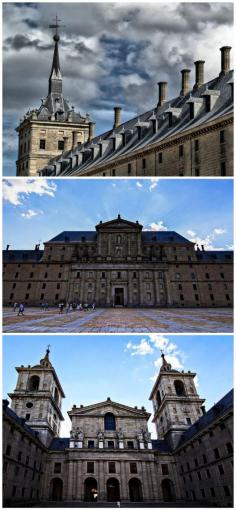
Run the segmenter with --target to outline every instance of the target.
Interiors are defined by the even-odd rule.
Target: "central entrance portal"
[[[115,288],[114,302],[115,306],[124,306],[124,289],[122,288]]]

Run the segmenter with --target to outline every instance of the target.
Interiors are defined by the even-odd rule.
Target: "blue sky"
[[[152,413],[152,404],[148,399],[160,366],[160,347],[165,350],[167,360],[171,362],[173,368],[189,370],[197,372],[197,391],[202,398],[206,398],[206,408],[208,409],[231,389],[233,384],[233,337],[229,335],[207,335],[195,336],[146,334],[146,335],[83,335],[76,336],[20,335],[3,336],[3,392],[4,398],[15,388],[17,376],[14,366],[37,364],[44,355],[48,342],[51,346],[50,358],[56,371],[66,395],[63,405],[64,420],[61,435],[68,436],[70,428],[70,422],[66,412],[74,405],[85,405],[102,401],[109,397],[114,401],[133,406],[145,406],[148,411]],[[150,420],[149,425],[155,438],[154,428]]]
[[[168,98],[177,97],[181,87],[180,69],[188,68],[192,69],[190,81],[193,86],[195,77],[194,60],[205,59],[205,80],[209,81],[220,73],[220,47],[227,45],[232,46],[233,36],[233,2],[144,2],[123,2],[37,2],[4,2],[3,7],[3,50],[4,170],[4,175],[15,175],[15,164],[17,149],[17,135],[15,129],[28,109],[39,108],[42,97],[46,97],[53,52],[52,31],[49,27],[57,14],[63,26],[60,30],[60,62],[63,79],[64,95],[77,110],[84,114],[88,111],[96,124],[96,134],[110,130],[113,123],[113,107],[119,104],[123,109],[123,122],[154,107],[157,102],[157,81],[168,81]]]
[[[200,244],[204,244],[206,249],[227,249],[232,246],[232,228],[233,180],[191,179],[139,179],[84,179],[62,179],[56,180],[36,179],[12,179],[5,181],[3,186],[4,208],[4,247],[8,244],[14,249],[33,249],[35,244],[41,241],[41,249],[44,242],[49,240],[64,230],[94,230],[95,225],[101,220],[106,221],[116,218],[119,213],[123,218],[133,221],[137,220],[148,230],[174,230],[191,240]]]

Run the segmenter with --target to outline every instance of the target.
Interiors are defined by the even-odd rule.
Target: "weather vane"
[[[56,32],[54,36],[55,39],[53,40],[59,40],[58,29],[59,28],[67,26],[65,25],[60,25],[59,22],[61,21],[56,14],[56,18],[52,20],[55,21],[55,24],[49,25],[49,28],[52,28],[56,30]]]

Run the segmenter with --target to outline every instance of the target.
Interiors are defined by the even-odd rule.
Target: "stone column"
[[[67,498],[68,500],[72,500],[73,498],[73,477],[74,467],[74,463],[71,459],[69,462],[68,469],[68,485]]]
[[[81,501],[82,500],[84,495],[83,492],[84,492],[83,487],[82,470],[82,461],[78,461],[80,462],[77,462],[77,470],[76,491],[76,499]]]

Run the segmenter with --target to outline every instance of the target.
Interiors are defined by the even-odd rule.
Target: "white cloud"
[[[132,356],[136,356],[134,355],[140,356],[144,356],[148,354],[152,354],[154,351],[154,350],[146,339],[141,339],[140,343],[138,344],[133,344],[130,340],[126,346],[126,350],[128,350],[130,351]]]
[[[138,181],[137,180],[136,185],[138,188],[143,188],[143,185]]]
[[[14,205],[22,205],[26,195],[26,197],[33,193],[41,196],[46,195],[54,198],[57,185],[53,182],[51,182],[46,179],[10,179],[12,180],[4,179],[3,182],[3,199],[8,202]]]
[[[31,219],[32,217],[37,216],[41,214],[43,214],[43,212],[41,211],[35,211],[31,209],[29,209],[25,212],[20,214],[22,215],[21,216],[27,219]]]
[[[158,222],[153,222],[148,225],[148,228],[142,229],[145,231],[167,231],[168,229],[164,224],[164,223],[162,220]]]
[[[135,74],[125,75],[121,76],[120,79],[121,85],[123,88],[127,88],[134,85],[137,86],[143,85],[145,82],[146,81],[142,78],[137,73],[133,73]]]
[[[225,231],[227,230],[219,228],[215,228],[214,230],[214,234],[217,235],[221,235],[227,232]]]
[[[151,191],[156,188],[157,185],[159,181],[159,179],[151,179],[151,183],[149,187],[149,191]]]
[[[217,247],[214,245],[214,241],[215,241],[217,236],[225,234],[227,232],[226,229],[222,228],[214,228],[212,232],[212,233],[209,234],[205,236],[205,238],[200,237],[197,233],[191,230],[187,230],[186,233],[187,231],[188,236],[190,236],[190,241],[194,243],[199,246],[203,245],[206,250],[223,250],[226,248],[224,247]]]

